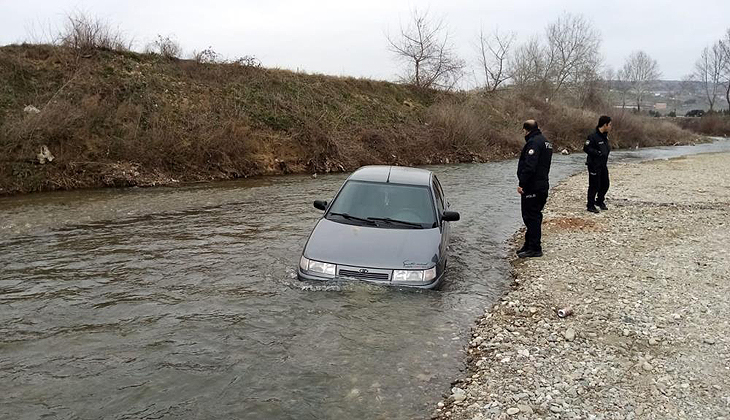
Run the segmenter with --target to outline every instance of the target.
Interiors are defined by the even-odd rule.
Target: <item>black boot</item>
[[[592,207],[587,207],[587,211],[594,213],[600,213],[600,211],[594,206],[590,206]]]
[[[531,250],[527,250],[519,253],[516,255],[520,258],[525,258],[542,257],[543,255],[542,251],[540,250]]]

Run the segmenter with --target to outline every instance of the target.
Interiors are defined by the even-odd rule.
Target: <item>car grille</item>
[[[342,268],[338,270],[338,275],[342,277],[356,278],[356,279],[376,281],[389,281],[390,277],[389,271],[381,270],[366,269],[350,268]]]

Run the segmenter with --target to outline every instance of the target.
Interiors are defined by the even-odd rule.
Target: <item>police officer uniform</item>
[[[598,211],[595,207],[597,205],[605,210],[605,197],[610,185],[607,163],[611,148],[609,144],[608,133],[603,133],[597,128],[595,132],[591,133],[586,140],[583,150],[587,155],[586,164],[588,168],[589,176],[589,184],[587,196],[587,209],[593,211]]]
[[[546,140],[539,129],[535,127],[525,137],[526,143],[519,158],[517,174],[519,181],[519,185],[522,189],[521,200],[521,209],[523,221],[526,227],[525,242],[524,246],[518,251],[518,255],[526,251],[537,255],[526,255],[530,256],[538,256],[542,254],[541,241],[541,226],[543,218],[542,211],[547,200],[549,187],[549,173],[552,155],[552,144]]]

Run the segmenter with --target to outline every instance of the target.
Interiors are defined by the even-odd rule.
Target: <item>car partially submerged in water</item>
[[[325,212],[310,234],[299,263],[298,276],[300,280],[360,280],[382,284],[429,289],[436,288],[441,284],[447,261],[447,249],[450,233],[450,222],[460,220],[459,213],[451,211],[436,175],[427,170],[394,166],[367,166],[359,169],[348,177],[331,203],[319,200],[314,202],[315,207]]]

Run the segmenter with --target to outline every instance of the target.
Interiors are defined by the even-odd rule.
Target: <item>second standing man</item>
[[[588,136],[583,149],[587,155],[586,164],[588,168],[589,176],[589,183],[587,197],[587,211],[595,213],[599,213],[597,206],[602,210],[608,210],[605,201],[605,197],[610,185],[607,163],[611,149],[609,144],[608,133],[612,130],[611,118],[607,116],[601,116],[595,131]]]

